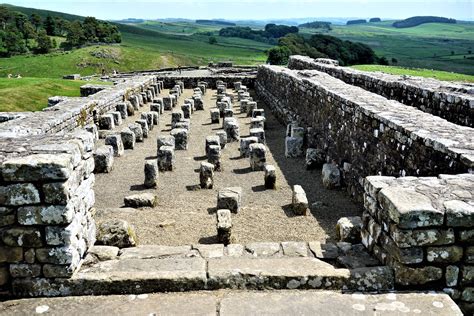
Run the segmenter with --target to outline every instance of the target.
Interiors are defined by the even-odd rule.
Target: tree
[[[53,45],[51,40],[44,29],[43,29],[38,32],[37,41],[37,46],[35,50],[36,53],[43,53],[41,54],[48,53],[53,47]]]
[[[42,25],[42,18],[38,14],[34,13],[30,16],[30,21],[35,28],[36,32]]]
[[[47,35],[53,36],[56,35],[56,24],[53,18],[49,14],[44,22],[44,28],[46,31]]]
[[[383,65],[389,65],[389,63],[386,57],[382,56],[383,57],[378,58],[378,64]]]
[[[267,62],[274,65],[283,65],[288,63],[289,55],[290,57],[291,52],[289,48],[285,46],[279,46],[271,48],[268,52],[268,57]]]
[[[213,45],[216,44],[217,44],[217,40],[216,37],[212,36],[210,37],[209,38],[209,44]]]
[[[68,31],[66,38],[65,46],[71,48],[80,46],[86,43],[86,39],[87,40],[83,31],[82,23],[77,20],[71,23],[70,23]]]
[[[21,34],[15,29],[9,29],[5,34],[5,40],[4,45],[7,51],[7,55],[9,56],[26,53],[27,52],[27,48]]]
[[[393,56],[391,60],[392,64],[397,64],[398,62],[399,61],[395,58]]]

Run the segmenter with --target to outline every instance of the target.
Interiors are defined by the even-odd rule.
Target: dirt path
[[[248,158],[239,158],[239,142],[229,143],[223,151],[223,171],[215,173],[213,190],[196,190],[199,180],[198,168],[205,157],[205,136],[213,135],[221,128],[221,124],[211,124],[209,109],[215,106],[215,90],[208,90],[204,97],[205,111],[197,111],[192,115],[189,148],[185,151],[176,151],[176,170],[172,172],[160,173],[159,187],[151,190],[144,189],[142,185],[144,178],[143,168],[145,159],[156,158],[156,139],[159,134],[170,134],[171,111],[166,111],[160,119],[160,126],[156,126],[144,143],[138,143],[134,150],[127,150],[124,156],[116,159],[113,171],[109,174],[96,174],[96,209],[117,208],[123,206],[123,198],[128,195],[140,192],[156,192],[159,198],[159,204],[155,209],[147,208],[124,212],[112,211],[99,211],[97,217],[99,221],[105,218],[123,218],[135,226],[141,244],[152,244],[175,245],[198,243],[216,243],[215,211],[217,191],[221,188],[239,185],[243,190],[243,206],[240,213],[233,216],[233,234],[236,243],[246,243],[254,241],[322,240],[334,236],[334,226],[339,217],[360,214],[359,208],[351,202],[344,192],[326,190],[321,186],[320,171],[305,171],[304,159],[285,159],[284,154],[284,138],[286,128],[278,123],[267,108],[262,104],[267,116],[267,163],[276,166],[278,190],[263,190],[263,172],[254,172],[250,170]],[[310,204],[320,200],[325,206],[313,211],[311,215],[303,217],[293,215],[288,206],[291,202],[291,187],[295,184],[301,184],[306,191]],[[250,119],[241,114],[237,114],[241,136],[246,137],[249,133]],[[192,90],[187,90],[180,98],[178,108],[192,94]],[[234,113],[239,113],[238,102],[234,102]],[[139,114],[127,119],[126,123],[135,121]],[[150,106],[145,106],[142,110],[146,112]]]

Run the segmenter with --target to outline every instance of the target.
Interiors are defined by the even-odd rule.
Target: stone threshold
[[[73,314],[78,316],[95,314],[110,315],[211,315],[216,316],[239,315],[393,315],[411,314],[428,315],[450,315],[454,316],[463,315],[459,308],[450,298],[447,294],[432,292],[428,293],[420,292],[377,294],[343,294],[338,292],[310,290],[306,291],[292,290],[270,291],[242,291],[223,290],[210,292],[204,291],[198,292],[141,294],[102,296],[21,299],[0,303],[0,312],[10,315],[27,315],[37,313],[45,313],[55,315]]]
[[[258,290],[279,289],[317,289],[372,292],[380,292],[392,290],[394,286],[394,279],[392,269],[386,266],[376,265],[372,261],[370,266],[357,265],[353,268],[339,268],[320,259],[331,261],[335,258],[350,256],[351,245],[347,243],[339,244],[340,249],[318,243],[293,242],[269,243],[253,243],[245,246],[233,244],[225,247],[221,244],[186,246],[167,246],[153,245],[125,248],[118,252],[118,247],[94,246],[79,271],[71,278],[41,279],[15,279],[12,285],[14,295],[18,297],[99,295],[120,294],[132,294],[156,292],[171,292],[228,289],[254,289]]]

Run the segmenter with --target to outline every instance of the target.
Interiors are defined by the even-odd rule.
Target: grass
[[[385,56],[390,62],[392,58],[398,59],[397,66],[433,69],[474,75],[474,57],[474,43],[474,23],[445,24],[439,23],[433,23],[423,24],[416,27],[398,29],[391,26],[392,20],[384,22],[345,26],[332,25],[333,30],[325,33],[342,39],[361,42],[367,44],[380,56]],[[312,34],[320,31],[313,29],[302,28],[301,33]]]
[[[382,72],[395,75],[404,75],[417,76],[429,78],[433,78],[444,81],[459,81],[470,82],[474,83],[474,76],[456,73],[441,71],[426,69],[408,68],[393,66],[371,65],[355,65],[357,66],[352,66],[352,68],[364,71],[378,72]]]
[[[80,96],[80,86],[92,82],[65,80],[61,79],[41,78],[14,78],[10,79],[6,78],[0,78],[0,112],[19,111],[37,111],[46,107],[48,98],[55,95],[75,97]]]

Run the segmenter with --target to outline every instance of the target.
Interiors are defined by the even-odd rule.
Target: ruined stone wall
[[[255,76],[227,76],[205,77],[189,77],[177,75],[175,76],[160,76],[158,75],[157,79],[164,82],[164,88],[170,89],[174,87],[176,81],[183,81],[185,88],[192,88],[197,87],[198,83],[203,81],[207,82],[210,88],[215,89],[217,81],[222,81],[226,83],[229,87],[233,86],[233,82],[239,81],[250,89],[254,89]]]
[[[401,76],[379,73],[361,71],[346,67],[341,67],[329,63],[325,60],[312,59],[304,56],[291,56],[289,61],[288,68],[297,70],[310,69],[322,71],[349,84],[355,85],[390,99],[396,100],[404,104],[416,107],[425,112],[436,115],[456,124],[473,127],[474,125],[474,85],[470,84],[461,84],[445,82],[433,79],[417,77]]]
[[[274,114],[284,123],[295,122],[307,130],[307,146],[324,150],[329,158],[340,164],[347,161],[352,166],[346,173],[345,180],[352,195],[361,201],[363,191],[362,184],[365,177],[371,175],[412,176],[435,176],[442,173],[465,173],[474,166],[473,152],[474,148],[474,132],[472,128],[460,126],[413,108],[345,83],[326,74],[315,70],[297,71],[275,66],[260,66],[256,83],[256,94],[271,107]]]
[[[111,110],[115,112],[117,103],[123,103],[132,97],[143,100],[143,95],[150,97],[157,94],[159,84],[154,76],[142,76],[117,80],[116,84],[84,98],[58,98],[60,102],[39,112],[11,113],[0,113],[0,215],[0,294],[29,295],[25,289],[30,289],[32,293],[40,290],[51,296],[66,295],[59,290],[47,289],[48,280],[56,278],[70,278],[79,267],[88,250],[95,243],[95,225],[91,212],[95,201],[94,190],[94,159],[93,155],[98,135],[95,125],[90,123],[98,116]]]
[[[394,269],[395,283],[398,288],[424,288],[432,290],[445,291],[467,311],[474,311],[474,206],[473,198],[474,190],[474,174],[463,174],[421,178],[411,177],[398,178],[379,176],[368,176],[364,182],[364,205],[362,241],[367,248],[375,254],[382,263]]]

